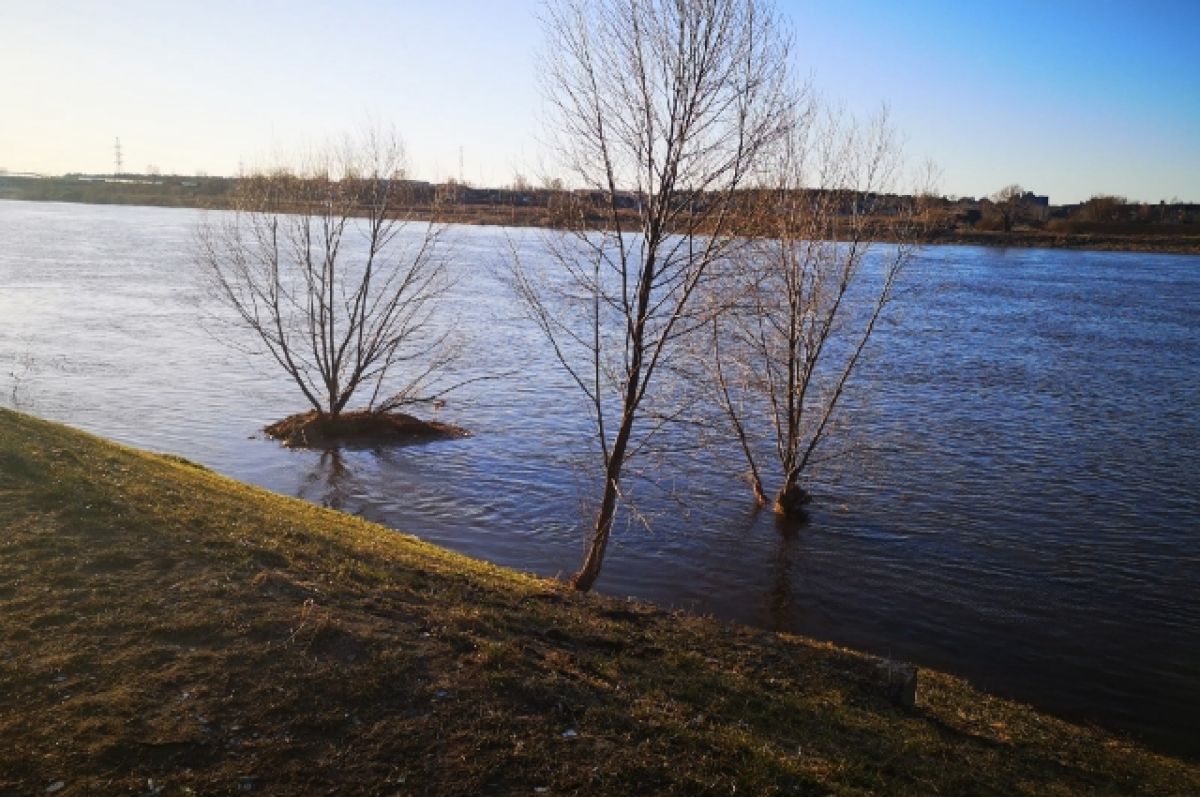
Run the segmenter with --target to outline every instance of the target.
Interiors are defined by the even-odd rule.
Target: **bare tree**
[[[773,501],[774,511],[786,517],[798,517],[810,496],[801,481],[832,428],[840,402],[879,321],[892,299],[897,280],[915,252],[915,223],[925,214],[920,199],[887,194],[896,179],[899,159],[885,111],[864,127],[831,114],[818,114],[810,105],[775,152],[763,189],[756,193],[759,238],[742,250],[712,289],[719,303],[734,295],[738,301],[712,315],[705,359],[713,373],[717,399],[748,463],[753,493],[761,505],[769,503],[763,480],[776,471],[781,482]],[[894,239],[896,243],[872,244],[878,234]],[[773,451],[774,467],[768,467],[765,450]]]
[[[1015,225],[1024,218],[1026,211],[1024,199],[1025,191],[1019,184],[1011,184],[1001,189],[990,197],[991,209],[999,220],[1004,232],[1011,232]]]
[[[318,415],[336,420],[356,394],[367,395],[366,408],[381,413],[415,401],[430,400],[442,390],[430,388],[457,352],[448,334],[432,324],[436,304],[450,286],[442,251],[444,227],[434,221],[411,222],[406,212],[403,146],[393,133],[372,131],[321,152],[302,173],[279,170],[242,179],[233,212],[207,218],[198,235],[199,260],[217,294],[298,388]]]
[[[693,310],[694,298],[711,265],[725,256],[734,239],[736,196],[762,151],[780,136],[791,113],[786,71],[787,47],[770,4],[749,0],[553,0],[546,13],[547,53],[544,73],[552,136],[571,181],[589,190],[592,201],[580,204],[573,229],[545,238],[553,272],[536,273],[515,254],[514,280],[517,290],[592,411],[604,484],[585,559],[572,581],[576,589],[589,590],[599,574],[617,510],[625,464],[655,433],[638,425],[657,373],[669,363],[680,339],[703,322]]]
[[[522,193],[526,193],[533,190],[533,185],[520,171],[514,172],[509,188],[512,192]]]
[[[1123,196],[1097,194],[1090,198],[1079,207],[1076,213],[1080,220],[1097,223],[1115,223],[1127,220],[1131,214],[1128,199]]]

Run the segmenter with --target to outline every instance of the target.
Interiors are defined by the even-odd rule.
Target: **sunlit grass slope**
[[[651,607],[574,594],[557,583],[528,577],[450,553],[369,523],[236,483],[179,460],[141,453],[0,409],[0,794],[183,794],[733,794],[1100,794],[1200,794],[1200,770],[979,693],[953,677],[922,671],[920,703],[915,711],[895,707],[877,684],[872,660],[838,648],[662,612]]]

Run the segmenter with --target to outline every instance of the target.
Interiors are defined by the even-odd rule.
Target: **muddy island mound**
[[[266,434],[290,447],[325,448],[340,445],[399,445],[470,436],[469,432],[461,427],[437,421],[425,421],[403,412],[384,412],[356,411],[333,416],[310,411],[288,417],[265,428]]]

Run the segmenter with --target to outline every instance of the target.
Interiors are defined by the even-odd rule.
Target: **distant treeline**
[[[1130,202],[1123,196],[1099,195],[1079,204],[1050,205],[1047,198],[1026,193],[978,199],[968,198],[951,199],[943,197],[930,200],[931,207],[938,217],[939,226],[954,229],[967,229],[975,231],[995,231],[1044,230],[1056,232],[1107,234],[1148,234],[1156,230],[1165,234],[1200,234],[1193,226],[1200,224],[1200,204],[1177,201],[1153,203]]]
[[[930,241],[1035,246],[1058,246],[1200,252],[1200,204],[1180,202],[1137,203],[1118,196],[1097,196],[1081,204],[1050,205],[1047,199],[1028,192],[982,199],[846,193],[835,202],[841,213],[866,215],[875,221],[871,226],[879,238],[888,239],[895,219],[912,220],[911,208],[916,207],[925,238]],[[612,200],[633,219],[643,197],[629,191],[610,199],[605,193],[566,189],[555,181],[539,187],[522,183],[500,188],[481,188],[451,181],[438,184],[413,179],[401,181],[406,207],[418,215],[433,215],[452,222],[530,226],[557,226],[581,221],[603,223],[603,206]],[[236,206],[239,190],[254,178],[166,175],[70,175],[51,177],[0,174],[0,199],[227,209]],[[744,193],[745,207],[764,208],[762,194],[749,190]],[[751,226],[758,227],[764,222],[760,212]]]
[[[31,201],[50,201],[98,204],[125,204],[188,207],[227,207],[237,182],[237,178],[215,177],[124,175],[119,177],[107,176],[71,175],[60,177],[31,177],[0,174],[0,199],[15,199]]]

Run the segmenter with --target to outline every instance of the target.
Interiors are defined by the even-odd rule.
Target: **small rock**
[[[60,780],[52,783],[45,789],[45,793],[50,794],[56,793],[65,788],[65,782]]]

